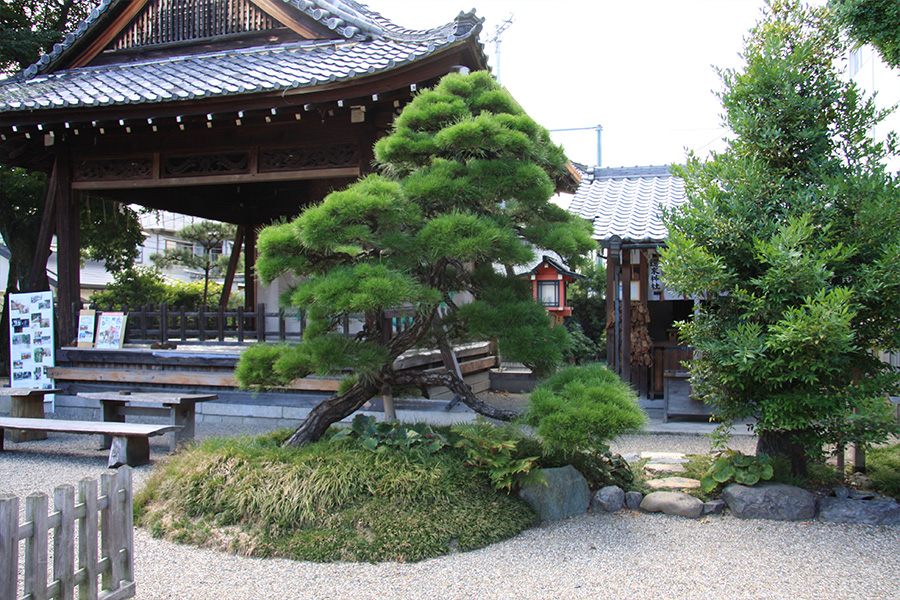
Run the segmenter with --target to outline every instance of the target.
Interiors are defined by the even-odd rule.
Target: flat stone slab
[[[640,459],[648,459],[651,463],[664,464],[683,464],[689,462],[683,453],[663,452],[652,452],[646,451],[640,453]]]
[[[685,471],[685,467],[681,464],[659,463],[651,462],[644,465],[644,470],[649,473],[658,474],[662,474],[681,473]]]
[[[665,477],[667,478],[653,479],[644,482],[649,488],[657,490],[676,489],[692,489],[701,487],[701,483],[699,480],[682,477]]]
[[[703,512],[703,502],[696,498],[682,492],[669,492],[661,491],[651,493],[644,497],[640,505],[641,510],[648,512],[662,512],[665,514],[681,516],[688,518],[698,518]]]

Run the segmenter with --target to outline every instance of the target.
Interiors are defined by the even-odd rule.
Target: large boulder
[[[834,497],[820,498],[818,505],[818,518],[823,521],[834,523],[857,523],[881,525],[891,525],[900,524],[900,507],[897,503],[883,500],[874,500]]]
[[[784,521],[794,521],[811,519],[816,516],[816,500],[812,493],[798,487],[777,483],[762,483],[752,486],[746,486],[738,484],[731,484],[724,489],[721,496],[728,506],[732,514],[740,518],[753,519],[764,519]]]
[[[652,492],[644,497],[640,505],[641,510],[648,512],[661,512],[665,514],[681,516],[689,518],[697,518],[702,515],[703,507],[703,502],[696,498],[688,494],[681,492]]]
[[[591,505],[593,512],[616,512],[623,509],[625,502],[625,492],[618,486],[611,485],[603,487],[594,494]]]
[[[591,500],[591,496],[588,482],[574,467],[568,465],[564,467],[542,469],[546,479],[546,485],[540,484],[532,484],[525,486],[520,490],[519,495],[533,507],[542,521],[554,521],[586,513]]]

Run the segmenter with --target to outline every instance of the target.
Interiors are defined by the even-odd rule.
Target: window
[[[555,280],[550,281],[538,281],[538,302],[545,306],[552,307],[556,307],[560,306],[559,297],[559,282]]]

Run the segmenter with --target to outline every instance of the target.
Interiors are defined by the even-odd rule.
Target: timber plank
[[[220,372],[170,371],[138,369],[110,369],[63,367],[54,367],[50,369],[52,379],[59,381],[85,381],[130,384],[151,384],[193,386],[224,387],[239,388],[233,372]],[[340,385],[340,379],[310,378],[295,380],[294,382],[282,389],[336,391]]]

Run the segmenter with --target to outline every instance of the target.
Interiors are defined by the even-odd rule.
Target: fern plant
[[[516,452],[519,435],[511,428],[495,426],[480,416],[474,423],[455,425],[451,430],[462,438],[455,445],[465,451],[467,458],[467,465],[472,467],[478,472],[486,474],[496,490],[503,490],[508,493],[525,485],[533,483],[546,483],[546,477],[537,465],[539,457],[517,457]]]

